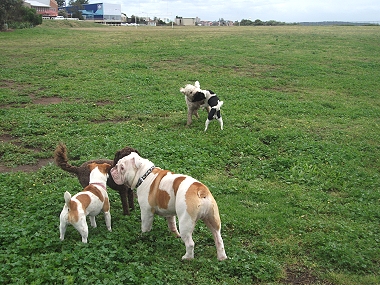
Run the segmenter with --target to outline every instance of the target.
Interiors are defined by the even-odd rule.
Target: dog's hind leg
[[[218,260],[223,260],[227,258],[224,247],[223,238],[222,240],[220,228],[218,229],[214,227],[214,223],[210,223],[209,220],[204,220],[205,223],[212,233],[217,251],[217,256]]]
[[[109,199],[107,196],[104,201],[103,208],[104,215],[105,219],[105,222],[108,230],[111,231],[111,222],[110,205]]]
[[[62,223],[61,221],[60,226],[60,240],[63,241],[64,239],[65,234],[67,226],[67,223]]]
[[[206,132],[208,128],[208,126],[210,122],[210,121],[208,118],[205,123],[205,127],[204,131]]]
[[[176,216],[166,217],[167,221],[169,230],[175,234],[177,236],[175,237],[180,237],[180,235],[177,229],[176,222],[176,217],[174,217]]]
[[[186,250],[186,254],[181,258],[184,259],[193,259],[194,257],[194,248],[195,244],[192,238],[192,234],[195,226],[195,223],[189,215],[185,214],[180,218],[179,217],[179,222],[180,234],[181,238],[185,244]]]
[[[107,228],[110,231],[112,231],[111,226],[111,215],[109,211],[108,212],[104,212],[104,215]]]
[[[87,243],[88,233],[88,226],[86,222],[86,218],[85,215],[82,219],[81,217],[80,220],[76,223],[72,225],[78,230],[78,231],[81,235],[83,244],[84,243]],[[90,215],[90,219],[91,221],[91,217]]]
[[[216,119],[218,120],[220,124],[221,130],[223,130],[223,122],[222,117]]]
[[[214,211],[213,211],[206,216],[203,220],[206,225],[212,233],[217,251],[217,256],[218,260],[222,260],[227,259],[226,253],[225,252],[223,240],[221,236],[221,223],[218,208],[215,202],[214,203],[214,208],[213,206]]]
[[[89,218],[90,216],[90,222],[92,227],[96,228],[97,226],[95,218],[95,216],[91,216],[90,214]]]

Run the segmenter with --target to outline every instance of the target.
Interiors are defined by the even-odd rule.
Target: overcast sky
[[[176,16],[185,17],[198,17],[202,20],[217,20],[221,18],[234,21],[244,19],[251,19],[252,21],[259,19],[263,21],[274,20],[284,22],[325,21],[380,21],[380,0],[232,0],[228,1],[222,0],[169,0],[165,1],[159,0],[104,0],[104,3],[110,3],[121,4],[121,11],[129,16],[131,15],[155,17],[172,19]],[[90,0],[90,3],[98,3],[103,1]]]

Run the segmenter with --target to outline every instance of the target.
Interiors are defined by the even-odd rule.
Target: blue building
[[[96,22],[100,22],[108,24],[115,23],[121,23],[121,4],[99,3],[95,3],[93,4],[83,4],[83,10],[79,10],[86,21],[87,20],[91,20]],[[60,7],[59,10],[66,10],[68,14],[73,13],[73,9],[77,9],[73,6],[67,6],[65,7]]]

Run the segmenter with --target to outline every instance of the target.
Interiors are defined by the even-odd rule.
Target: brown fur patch
[[[91,202],[91,198],[86,194],[78,194],[80,195],[76,196],[76,199],[79,200],[82,205],[83,210],[85,211]]]
[[[97,164],[99,163],[93,162],[89,164],[88,165],[87,167],[89,168],[90,172],[97,167],[98,167],[99,171],[104,174],[107,174],[110,169],[111,169],[111,165],[107,163]]]
[[[74,201],[70,200],[69,202],[69,206],[68,221],[72,224],[77,222],[79,218],[78,215],[77,207],[77,203]]]
[[[177,195],[177,192],[179,187],[183,180],[187,179],[186,178],[185,176],[181,176],[176,178],[175,179],[173,183],[173,186],[174,194]]]
[[[108,212],[110,209],[110,205],[109,200],[106,196],[103,206],[103,212]]]
[[[98,165],[99,170],[104,174],[107,174],[112,167],[110,164],[104,163],[100,165]]]
[[[170,199],[170,195],[165,191],[160,189],[159,188],[156,194],[156,202],[158,207],[163,209],[167,209],[168,208],[168,204]]]
[[[84,191],[88,191],[92,193],[98,197],[100,201],[104,202],[104,197],[101,191],[96,187],[92,185],[89,185],[82,190]]]
[[[165,191],[159,189],[159,185],[163,177],[166,176],[169,171],[155,168],[154,170],[153,168],[153,173],[158,173],[158,174],[151,185],[149,194],[148,201],[151,207],[153,208],[157,206],[161,208],[166,209],[168,205],[170,198],[169,194]]]

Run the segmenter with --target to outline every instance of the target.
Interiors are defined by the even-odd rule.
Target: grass
[[[77,192],[81,190],[76,178],[61,170],[51,163],[31,173],[17,171],[0,173],[0,263],[0,283],[5,284],[310,284],[380,284],[379,218],[380,156],[380,48],[377,42],[380,32],[379,27],[174,27],[109,27],[65,21],[45,21],[42,26],[0,34],[0,137],[0,164],[17,169],[21,164],[35,165],[39,159],[50,159],[57,144],[60,140],[68,146],[70,161],[77,165],[94,158],[113,158],[115,151],[127,145],[134,147],[161,168],[191,175],[208,185],[217,200],[221,214],[223,236],[228,260],[218,263],[212,236],[201,221],[194,232],[195,261],[180,261],[185,249],[183,243],[169,234],[164,219],[156,216],[152,232],[141,236],[139,206],[130,216],[123,216],[117,192],[110,190],[113,233],[107,232],[102,215],[98,216],[98,228],[90,230],[88,244],[81,244],[79,233],[69,226],[64,243],[60,242],[58,226],[64,191]],[[225,130],[220,131],[218,123],[212,122],[207,133],[203,132],[206,113],[190,127],[186,127],[186,106],[179,88],[198,79],[203,87],[215,91],[224,102],[223,111]],[[55,99],[57,104],[35,104],[39,100]]]

